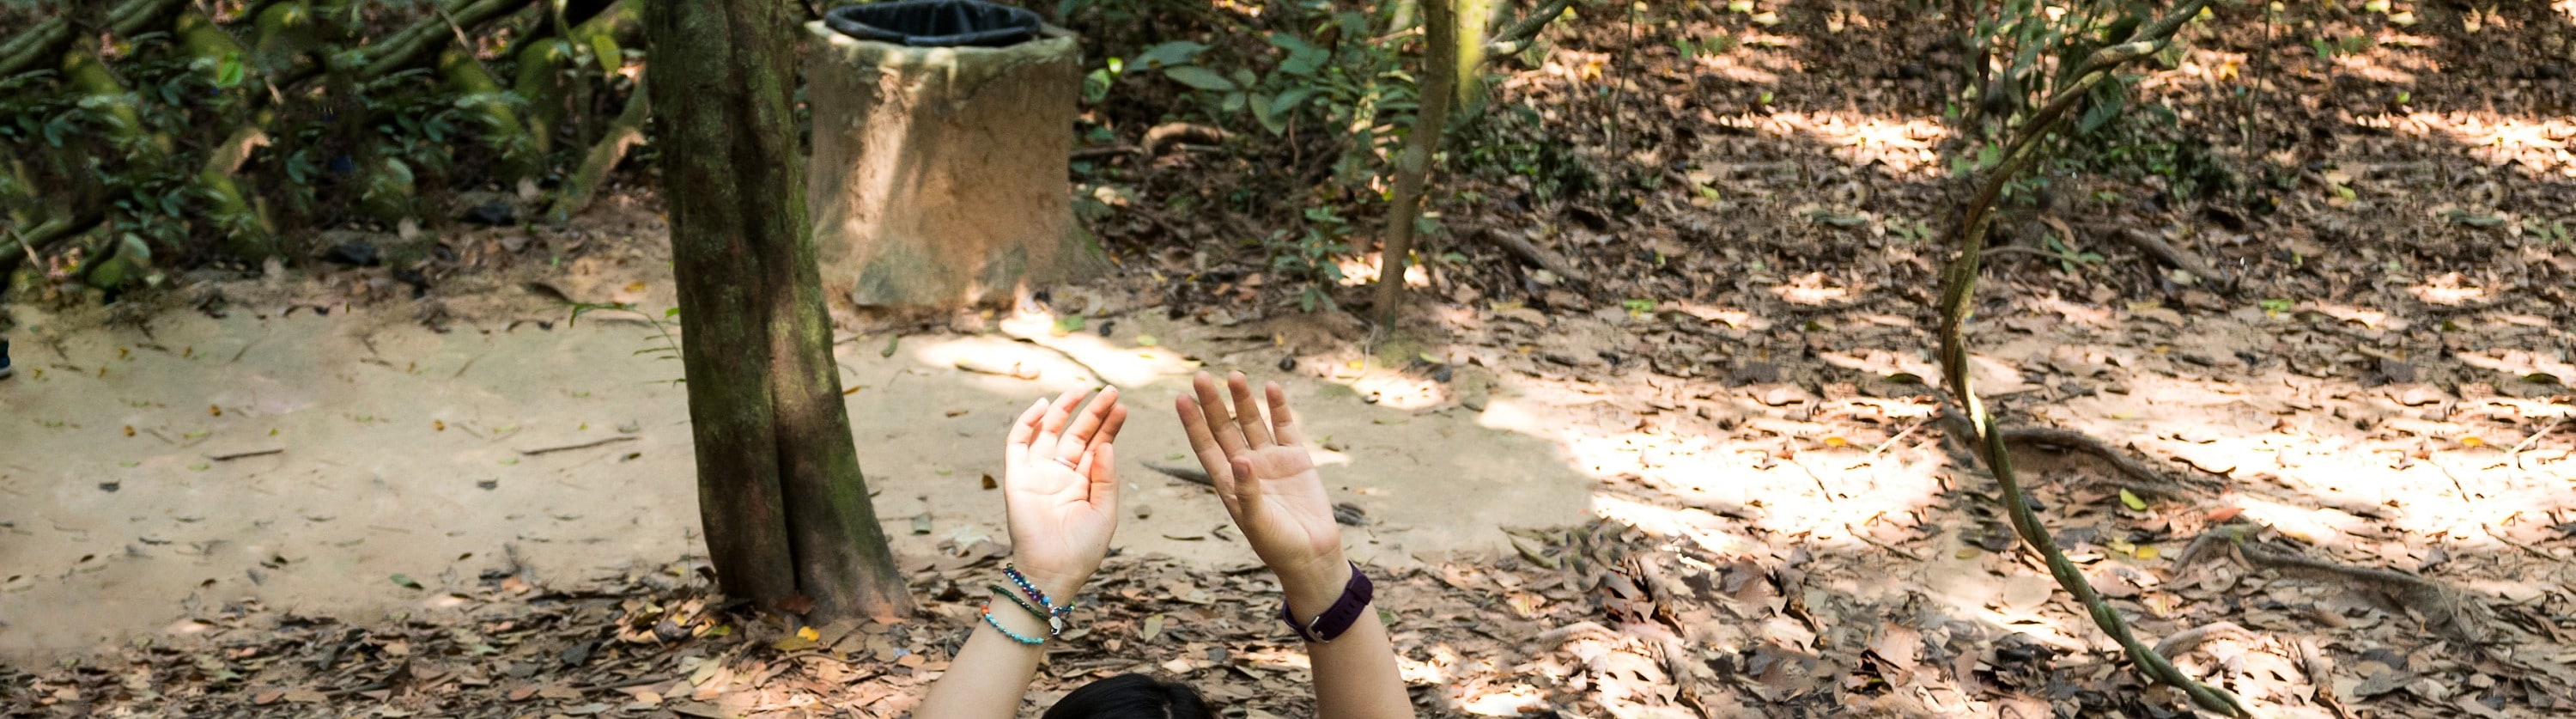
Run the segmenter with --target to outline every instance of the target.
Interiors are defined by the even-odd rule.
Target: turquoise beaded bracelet
[[[1027,637],[1014,632],[1001,624],[991,611],[992,607],[988,602],[982,613],[983,621],[1010,639],[1020,644],[1030,646],[1042,645],[1046,640],[1041,637]]]

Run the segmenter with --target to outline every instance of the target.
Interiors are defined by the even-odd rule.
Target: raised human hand
[[[1281,580],[1293,608],[1310,615],[1337,598],[1349,574],[1331,504],[1282,387],[1274,382],[1264,385],[1269,411],[1266,420],[1245,376],[1238,371],[1228,377],[1232,408],[1212,377],[1202,372],[1193,377],[1196,396],[1178,396],[1175,407],[1203,469],[1207,472],[1229,514],[1257,554]]]
[[[1108,387],[1084,410],[1077,412],[1089,390],[1069,390],[1053,401],[1040,400],[1018,417],[1008,434],[1003,485],[1014,564],[1051,596],[1067,598],[1101,565],[1116,527],[1118,500],[1113,443],[1126,418],[1128,409],[1118,403],[1118,389]]]

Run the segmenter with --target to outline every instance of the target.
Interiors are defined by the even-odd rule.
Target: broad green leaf
[[[1288,117],[1292,112],[1309,99],[1320,93],[1318,89],[1310,87],[1295,87],[1280,93],[1272,102],[1271,112],[1283,118]]]
[[[2119,495],[2122,503],[2130,509],[2136,511],[2144,511],[2147,507],[2146,502],[2128,489],[2121,489]]]
[[[1164,43],[1151,47],[1131,60],[1130,63],[1148,69],[1183,66],[1189,64],[1209,46],[1191,41],[1182,40]]]
[[[218,64],[217,69],[216,86],[227,89],[237,86],[243,81],[246,69],[240,53],[227,53]]]
[[[1251,106],[1256,119],[1263,127],[1274,135],[1284,132],[1286,125],[1282,116],[1278,114],[1274,108],[1273,99],[1268,95],[1256,93],[1250,96]]]
[[[1227,92],[1237,90],[1237,84],[1216,72],[1197,66],[1185,65],[1164,68],[1165,75],[1175,81],[1200,90]]]

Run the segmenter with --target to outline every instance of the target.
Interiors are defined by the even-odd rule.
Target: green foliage
[[[648,335],[643,338],[649,341],[658,339],[661,344],[637,350],[632,355],[647,356],[662,360],[681,360],[681,347],[669,329],[680,324],[680,311],[678,307],[667,308],[659,317],[639,309],[634,303],[593,303],[576,301],[567,304],[571,311],[566,323],[567,328],[575,326],[585,313],[612,312],[632,315],[657,331],[657,335]],[[676,378],[668,381],[675,385],[685,383],[685,378]]]
[[[1335,260],[1351,251],[1348,236],[1352,229],[1350,223],[1330,207],[1310,207],[1302,214],[1307,223],[1302,234],[1292,238],[1287,230],[1276,231],[1262,242],[1271,257],[1271,267],[1280,278],[1300,284],[1296,296],[1289,301],[1305,311],[1335,308],[1335,302],[1323,289],[1346,278]]]

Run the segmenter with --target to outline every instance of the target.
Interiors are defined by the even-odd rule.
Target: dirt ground
[[[2012,535],[1987,478],[1942,420],[1928,305],[1945,251],[1924,235],[1959,206],[1944,173],[1963,132],[1942,118],[1949,21],[1861,2],[1768,24],[1705,8],[1656,22],[1587,18],[1497,87],[1542,117],[1507,140],[1559,140],[1596,165],[1603,187],[1552,197],[1529,179],[1456,168],[1443,220],[1405,322],[1376,333],[1345,313],[1281,310],[1282,278],[1229,212],[1158,213],[1173,198],[1206,198],[1260,158],[1186,154],[1139,159],[1110,178],[1143,198],[1098,226],[1122,272],[1044,294],[1023,318],[960,316],[942,326],[853,324],[839,348],[864,465],[926,616],[906,624],[794,628],[723,606],[695,559],[685,415],[655,328],[606,313],[567,323],[564,300],[670,306],[663,233],[644,193],[564,231],[472,230],[454,238],[461,265],[418,301],[375,270],[311,268],[190,283],[147,310],[15,311],[20,376],[0,383],[0,531],[5,709],[26,715],[251,713],[285,716],[900,716],[962,638],[995,557],[989,430],[1015,402],[1095,377],[1127,388],[1153,411],[1193,366],[1284,377],[1330,436],[1327,475],[1368,517],[1364,535],[1417,704],[1430,716],[2182,716],[2180,693],[2145,684]],[[2014,447],[2043,519],[2115,611],[2182,668],[2272,717],[2562,716],[2576,709],[2576,259],[2569,42],[2576,12],[2538,4],[2483,11],[2398,1],[2417,26],[2347,9],[2191,31],[2186,61],[2139,84],[2237,185],[2195,196],[2170,175],[2062,174],[2058,202],[2014,209],[1969,331],[1979,390],[2008,426],[2077,430],[2144,472],[2042,440]],[[1306,716],[1300,660],[1267,618],[1266,589],[1206,492],[1141,465],[1185,463],[1172,425],[1149,410],[1130,433],[1138,512],[1093,594],[1089,630],[1054,653],[1032,707],[1093,676],[1145,669],[1201,685],[1238,717]],[[1494,232],[1521,234],[1589,280],[1538,271],[1489,241]],[[2147,231],[2226,275],[2181,274],[2120,237]],[[2376,36],[2372,51],[2328,58],[2307,40],[2341,32]],[[1675,38],[1730,35],[1729,51],[1683,56]]]

